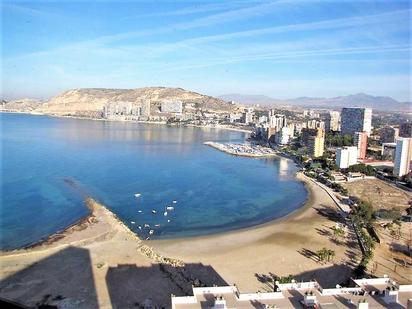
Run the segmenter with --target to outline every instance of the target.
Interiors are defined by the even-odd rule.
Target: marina
[[[236,144],[232,143],[221,143],[208,141],[203,144],[212,147],[221,151],[232,155],[248,157],[262,157],[275,156],[277,155],[276,151],[268,147],[265,147],[258,145]]]

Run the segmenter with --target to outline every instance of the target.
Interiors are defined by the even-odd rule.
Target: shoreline
[[[165,125],[173,127],[180,127],[178,126],[187,127],[194,127],[204,129],[210,129],[225,130],[250,134],[253,131],[246,129],[231,127],[224,125],[207,125],[185,124],[180,124],[172,125],[174,124],[169,124],[165,121],[148,121],[124,120],[116,119],[94,118],[90,117],[70,116],[63,115],[49,114],[37,112],[33,112],[9,111],[0,110],[0,114],[2,113],[19,114],[23,114],[35,116],[46,116],[56,118],[61,118],[83,120],[101,121],[114,122],[127,123],[144,124],[148,124]]]
[[[128,226],[115,214],[89,196],[86,198],[85,203],[90,212],[90,213],[85,216],[80,218],[68,226],[48,236],[30,244],[25,246],[12,249],[0,250],[0,256],[9,256],[9,255],[25,253],[39,249],[46,250],[52,248],[54,244],[63,239],[67,236],[73,233],[84,230],[94,223],[96,223],[96,219],[94,205],[96,203],[111,213],[113,217],[117,220],[142,242],[153,243],[167,241],[173,241],[201,239],[206,239],[210,237],[215,237],[221,235],[226,235],[235,234],[239,232],[251,231],[273,225],[291,219],[313,206],[313,191],[308,185],[309,179],[300,172],[296,172],[294,177],[300,182],[303,183],[307,192],[307,198],[299,207],[285,215],[262,223],[244,227],[227,230],[228,231],[214,232],[209,234],[156,239],[146,240],[141,239],[138,234],[130,230]]]
[[[93,210],[87,200],[89,199],[95,201],[89,196],[85,201],[86,205],[91,212],[85,216],[78,219],[66,227],[59,230],[30,244],[12,249],[0,250],[0,255],[16,252],[24,250],[25,251],[36,250],[37,248],[50,247],[55,243],[62,239],[67,235],[86,228],[90,225],[95,218]],[[212,233],[205,235],[198,235],[173,238],[155,239],[148,241],[172,240],[201,237],[205,237],[229,233],[234,233],[243,230],[254,229],[271,224],[278,221],[287,219],[289,217],[293,214],[305,208],[310,195],[307,185],[305,187],[308,192],[308,196],[305,202],[302,203],[298,208],[283,216],[269,220],[263,223],[255,224],[250,226],[232,229],[225,231]],[[113,120],[90,118],[70,116],[64,116],[44,114],[40,113],[20,112],[0,111],[1,112],[8,113],[25,114],[37,116],[44,116],[58,118],[68,118],[84,120],[103,121],[126,122],[157,124],[165,124],[167,123],[144,122]],[[244,155],[244,157],[256,158],[273,157],[282,157],[276,153],[271,154],[255,156],[253,155]],[[237,131],[237,129],[224,127],[220,128],[216,127],[210,127],[216,129],[233,130]],[[204,126],[190,125],[191,126],[201,128],[209,128]],[[232,154],[231,152],[222,151],[225,153]],[[297,173],[293,176],[297,179]],[[221,151],[222,150],[212,146],[212,147]],[[124,224],[118,217],[117,219]],[[290,158],[282,158],[290,160]],[[247,133],[241,130],[240,132]],[[134,235],[139,236],[133,232]]]
[[[286,215],[259,225],[214,234],[167,239],[155,239],[149,241],[150,245],[162,254],[172,255],[189,263],[200,262],[206,265],[212,265],[216,270],[230,284],[236,284],[243,290],[249,292],[255,291],[261,287],[259,280],[255,281],[258,274],[274,273],[278,276],[287,276],[291,274],[297,280],[310,280],[315,278],[325,286],[333,286],[346,280],[352,276],[352,272],[361,256],[357,239],[350,227],[347,235],[340,241],[334,240],[332,231],[335,226],[336,222],[342,222],[337,206],[330,196],[299,171],[296,176],[304,185],[308,193],[307,199],[302,206]],[[336,252],[335,260],[328,263],[320,263],[316,258],[316,251],[327,246]],[[330,273],[331,268],[335,270]]]
[[[91,197],[87,197],[85,202],[91,211],[89,215],[80,219],[74,224],[57,233],[52,234],[46,239],[27,247],[11,250],[0,250],[0,258],[10,258],[30,254],[50,252],[64,248],[75,246],[81,247],[98,243],[113,239],[118,234],[122,234],[126,236],[137,245],[137,250],[144,256],[158,263],[174,266],[184,266],[184,262],[178,259],[170,258],[157,253],[152,247],[147,246],[143,240],[135,233],[114,213]],[[104,228],[98,228],[99,223]],[[90,230],[97,229],[97,231]],[[87,233],[89,231],[92,233]]]
[[[222,236],[227,236],[236,235],[240,233],[249,232],[254,232],[252,231],[263,229],[274,226],[281,223],[287,223],[287,221],[292,220],[314,206],[315,202],[314,194],[313,189],[309,186],[310,180],[301,172],[296,172],[295,175],[296,180],[302,183],[307,191],[307,198],[299,207],[283,216],[277,218],[271,219],[267,221],[262,223],[244,227],[232,229],[226,231],[214,232],[209,234],[203,235],[185,236],[179,237],[163,238],[146,240],[146,242],[155,244],[156,243],[164,242],[183,241],[205,240],[206,239]]]
[[[91,198],[86,198],[85,203],[90,212],[85,216],[78,219],[67,227],[60,230],[38,241],[28,245],[18,248],[10,250],[4,250],[0,251],[1,253],[6,252],[10,252],[17,250],[29,250],[44,246],[50,246],[54,243],[63,238],[67,235],[86,228],[91,224],[95,223],[96,218],[95,215],[92,202],[90,202]]]
[[[303,182],[308,192],[308,198],[301,207],[282,217],[257,226],[209,235],[185,238],[143,241],[112,213],[102,205],[95,210],[96,222],[89,224],[84,230],[76,230],[67,236],[52,243],[30,249],[0,254],[2,269],[0,273],[0,296],[33,307],[42,299],[42,295],[65,296],[63,302],[57,301],[53,303],[57,305],[69,301],[90,308],[125,308],[137,303],[142,304],[149,296],[158,307],[170,307],[170,295],[190,295],[193,282],[200,282],[206,286],[236,284],[242,292],[268,291],[268,284],[260,279],[274,276],[287,276],[291,273],[296,281],[308,281],[314,278],[324,287],[334,286],[350,278],[357,258],[361,256],[357,241],[351,232],[339,243],[333,242],[329,233],[336,224],[338,209],[329,196],[301,173],[296,173],[298,180]],[[335,261],[321,264],[313,255],[324,246],[336,252]],[[89,291],[85,293],[84,283],[88,283]],[[97,297],[90,297],[94,292]]]
[[[18,254],[34,252],[38,250],[46,250],[53,249],[54,245],[68,236],[86,229],[99,221],[96,217],[96,205],[102,208],[117,220],[119,225],[121,225],[125,228],[140,241],[150,244],[160,242],[168,242],[189,240],[204,239],[227,235],[235,235],[244,232],[257,230],[268,227],[291,220],[313,206],[314,202],[314,196],[313,191],[309,186],[310,179],[301,172],[296,172],[294,176],[296,180],[304,184],[307,194],[307,198],[299,207],[285,215],[262,223],[240,228],[231,229],[226,231],[216,232],[204,235],[199,235],[165,238],[146,240],[141,239],[138,234],[129,229],[129,228],[117,215],[95,200],[91,197],[87,197],[85,200],[85,204],[90,211],[90,213],[64,228],[40,240],[26,246],[16,248],[7,250],[0,250],[0,256],[11,256],[15,254]]]

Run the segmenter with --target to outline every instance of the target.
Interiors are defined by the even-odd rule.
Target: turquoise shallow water
[[[247,136],[243,133],[223,130],[177,127],[170,127],[162,125],[68,119],[3,113],[1,117],[2,173],[1,182],[0,237],[1,249],[10,249],[28,245],[70,225],[87,213],[80,191],[84,191],[103,203],[119,216],[130,228],[143,237],[147,237],[149,229],[138,230],[139,225],[149,224],[154,230],[153,238],[167,238],[208,234],[257,225],[285,215],[299,208],[307,199],[307,192],[303,184],[294,178],[296,168],[292,162],[285,159],[254,159],[231,156],[204,145],[203,141],[243,142]],[[164,216],[165,207],[172,204],[173,199],[177,201],[173,210]],[[141,193],[141,197],[135,198],[134,193]],[[75,188],[67,183],[76,183]]]

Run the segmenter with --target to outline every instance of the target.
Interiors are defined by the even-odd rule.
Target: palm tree
[[[321,262],[325,261],[326,257],[326,253],[327,249],[325,248],[321,248],[323,249],[318,250],[316,253],[317,256],[320,262]]]
[[[327,260],[330,261],[334,259],[335,255],[336,255],[334,250],[329,250],[331,249],[327,250]]]
[[[328,249],[324,247],[316,252],[316,254],[320,262],[328,261],[326,262],[332,261],[335,256],[335,251],[330,249]]]

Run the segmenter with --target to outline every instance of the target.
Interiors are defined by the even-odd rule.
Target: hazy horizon
[[[214,96],[233,93],[264,95],[281,99],[301,97],[333,97],[359,93],[366,93],[376,96],[389,96],[401,102],[410,101],[410,33],[409,22],[411,10],[409,1],[346,1],[342,2],[290,0],[270,1],[225,1],[155,2],[115,3],[108,1],[86,2],[6,1],[1,2],[3,22],[3,69],[2,98],[49,98],[71,88],[136,88],[160,85],[168,87],[178,87]]]
[[[400,103],[412,103],[411,99],[404,101],[400,101],[390,96],[386,96],[384,95],[380,96],[369,93],[362,92],[356,93],[351,93],[334,96],[325,97],[319,96],[304,96],[306,95],[291,97],[277,97],[269,95],[262,94],[256,93],[244,93],[240,92],[224,93],[214,95],[207,93],[203,93],[200,91],[196,91],[192,89],[187,89],[183,87],[172,87],[175,88],[183,88],[184,90],[197,92],[205,95],[209,95],[218,98],[225,96],[237,95],[242,96],[254,96],[258,97],[260,96],[269,98],[267,99],[284,100],[291,100],[303,98],[318,99],[332,99],[338,97],[343,97],[353,95],[358,95],[360,94],[377,97],[386,97],[394,99]],[[130,88],[96,87],[80,88],[82,87],[72,88],[64,90],[50,96],[44,97],[32,97],[26,96],[6,97],[2,96],[0,99],[8,101],[16,100],[29,99],[34,99],[39,100],[46,101],[52,98],[61,94],[66,91],[77,89],[94,89],[92,88],[101,89],[118,89],[125,90],[141,88],[146,87],[153,88],[157,88],[168,87],[166,86],[145,86],[141,87]]]

